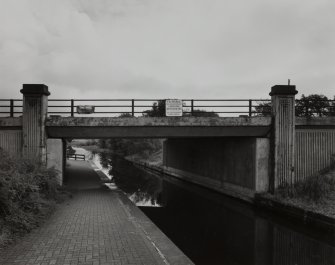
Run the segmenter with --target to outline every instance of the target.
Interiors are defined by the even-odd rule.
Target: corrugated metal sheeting
[[[10,154],[10,155],[21,156],[22,146],[22,130],[1,130],[0,133],[0,147]]]
[[[296,131],[295,159],[295,172],[296,180],[301,180],[314,174],[330,166],[334,158],[335,152],[335,129],[300,129]]]

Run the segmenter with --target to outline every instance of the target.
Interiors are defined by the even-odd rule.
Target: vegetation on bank
[[[13,159],[7,153],[0,149],[0,247],[5,246],[18,236],[23,235],[39,225],[39,223],[49,215],[55,207],[56,203],[61,201],[66,197],[65,193],[60,190],[56,176],[57,172],[53,169],[48,169],[44,167],[25,159]]]
[[[326,173],[322,174],[317,174],[313,176],[309,177],[302,181],[300,181],[293,185],[293,187],[289,186],[282,187],[278,188],[274,195],[274,198],[279,201],[286,204],[291,205],[310,211],[325,215],[330,217],[335,218],[335,169],[333,168]]]

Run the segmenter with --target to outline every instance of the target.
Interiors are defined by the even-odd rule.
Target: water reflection
[[[304,229],[283,224],[264,214],[259,214],[247,205],[195,186],[186,185],[177,181],[164,181],[163,186],[163,194],[165,207],[161,209],[141,208],[160,228],[177,245],[197,264],[262,264],[266,265],[277,264],[335,264],[335,252],[334,243],[307,235],[308,231],[303,231]]]
[[[97,153],[99,154],[94,154],[93,161],[95,161],[94,157],[100,160],[95,162],[108,171],[107,173],[114,182],[116,186],[125,192],[128,196],[136,205],[140,206],[144,206],[159,207],[161,204],[161,198],[160,198],[162,183],[161,179],[149,174],[147,174],[141,170],[133,167],[131,163],[123,159],[121,159],[117,156],[110,153]]]
[[[335,264],[335,248],[334,235],[323,235],[310,229],[289,223],[263,212],[256,211],[248,205],[202,188],[170,178],[146,173],[135,167],[131,163],[108,154],[100,155],[101,164],[111,167],[111,173],[117,186],[127,193],[133,201],[143,205],[147,202],[151,205],[159,205],[163,207],[141,207],[142,211],[189,257],[197,264],[231,264],[240,265],[244,264],[265,265],[298,265]]]

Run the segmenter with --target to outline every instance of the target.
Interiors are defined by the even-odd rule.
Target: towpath
[[[193,264],[134,204],[132,204],[119,189],[109,190],[101,187],[100,179],[88,162],[80,161],[70,161],[68,171],[69,178],[66,184],[75,191],[72,199],[60,205],[53,215],[39,228],[20,239],[18,243],[0,252],[0,265],[6,265],[78,265],[137,264]]]

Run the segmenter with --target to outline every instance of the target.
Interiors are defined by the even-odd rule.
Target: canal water
[[[284,265],[321,265],[335,264],[335,235],[314,230],[295,223],[287,219],[254,209],[250,205],[208,190],[204,188],[169,177],[146,172],[134,166],[129,162],[108,154],[103,153],[91,156],[93,160],[106,170],[117,186],[125,192],[128,196],[195,264],[219,264],[228,265],[232,264],[239,265],[245,264]]]

